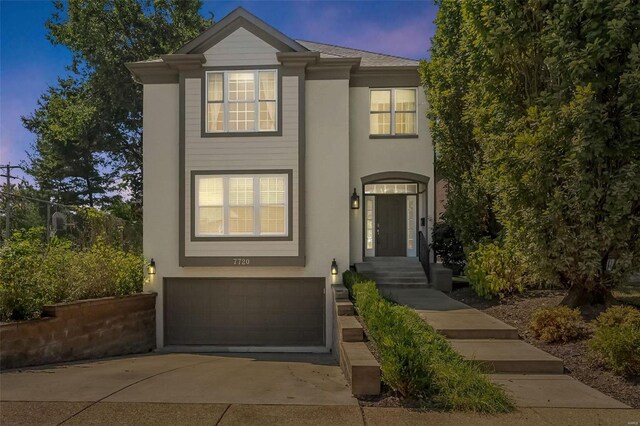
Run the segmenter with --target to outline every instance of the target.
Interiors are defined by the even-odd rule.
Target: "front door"
[[[385,195],[376,197],[376,256],[406,256],[407,249],[406,244],[406,195]]]

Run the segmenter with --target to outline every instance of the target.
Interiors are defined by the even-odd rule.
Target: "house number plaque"
[[[233,258],[233,264],[236,265],[241,266],[245,266],[250,264],[250,259],[248,258]]]

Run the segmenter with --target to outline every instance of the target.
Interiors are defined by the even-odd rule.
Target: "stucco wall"
[[[144,91],[144,256],[156,259],[157,271],[145,289],[158,292],[157,313],[157,340],[159,348],[163,346],[163,332],[162,281],[164,277],[289,277],[302,276],[327,278],[326,300],[327,336],[331,335],[330,285],[335,278],[330,275],[331,260],[335,257],[342,271],[349,265],[349,206],[348,202],[349,192],[349,125],[348,121],[349,101],[348,84],[346,80],[323,80],[306,83],[306,210],[306,267],[179,267],[178,248],[178,174],[178,84],[146,85]],[[331,339],[327,339],[327,350],[331,344]]]
[[[423,217],[427,218],[427,228],[420,226],[420,230],[430,237],[433,220],[434,192],[433,147],[426,117],[427,101],[423,90],[418,89],[418,107],[417,111],[418,129],[418,138],[386,139],[369,139],[369,87],[351,87],[350,91],[350,164],[350,189],[356,188],[361,198],[361,208],[357,210],[352,210],[350,217],[350,255],[351,263],[362,261],[362,216],[364,212],[363,194],[361,178],[371,174],[392,171],[400,171],[416,173],[429,177],[430,181],[427,189],[428,211],[425,211],[425,202],[420,202],[419,218]]]

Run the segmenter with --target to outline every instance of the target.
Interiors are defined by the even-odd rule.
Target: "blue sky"
[[[432,0],[412,1],[205,1],[201,13],[206,16],[212,11],[217,21],[240,5],[286,34],[294,38],[340,45],[418,59],[428,57],[429,41],[435,30],[433,22],[437,10]],[[35,137],[22,127],[20,117],[29,114],[36,108],[37,100],[49,85],[55,84],[57,77],[66,74],[65,66],[70,63],[70,54],[64,47],[54,46],[47,40],[44,23],[51,15],[53,8],[50,1],[23,0],[19,1],[0,0],[0,164],[19,163],[27,158],[26,152],[30,147]]]

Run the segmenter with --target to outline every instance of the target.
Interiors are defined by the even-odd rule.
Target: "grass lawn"
[[[640,279],[636,279],[631,281],[625,285],[613,291],[613,294],[615,298],[625,303],[632,304],[640,308]]]

